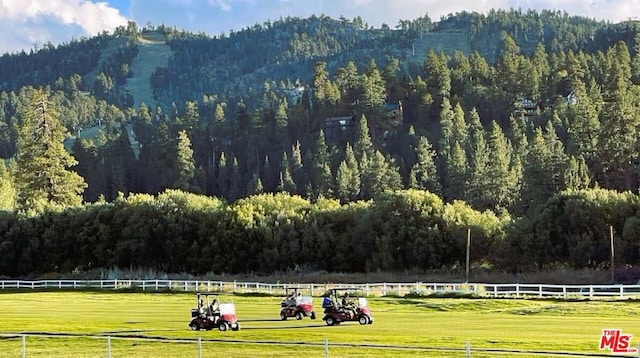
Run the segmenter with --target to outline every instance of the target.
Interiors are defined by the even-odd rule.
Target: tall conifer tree
[[[41,90],[36,90],[32,93],[30,105],[26,106],[21,114],[22,122],[18,144],[18,153],[16,183],[19,189],[18,200],[19,209],[34,209],[38,211],[49,206],[63,207],[80,205],[82,201],[82,194],[87,185],[82,177],[70,169],[78,163],[66,150],[63,143],[66,129],[61,125],[55,106],[50,102],[47,94]]]

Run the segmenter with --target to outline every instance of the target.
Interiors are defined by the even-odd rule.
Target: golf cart
[[[285,288],[285,298],[282,299],[280,314],[281,320],[286,320],[290,317],[294,317],[298,320],[300,320],[304,317],[309,317],[312,319],[316,318],[313,305],[313,298],[310,296],[303,296],[298,288]]]
[[[197,308],[191,309],[191,315],[192,319],[189,324],[190,330],[201,330],[199,329],[210,330],[216,328],[221,331],[225,331],[229,329],[236,331],[241,328],[237,320],[234,303],[219,303],[219,293],[206,293],[196,292],[196,296]]]
[[[324,315],[323,320],[330,326],[339,324],[346,321],[358,321],[361,325],[372,324],[374,320],[367,305],[367,299],[363,295],[360,289],[354,288],[333,288],[328,291],[328,296],[324,297],[322,306],[324,309]]]

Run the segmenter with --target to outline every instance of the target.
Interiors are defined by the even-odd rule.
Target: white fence
[[[361,289],[366,296],[402,296],[413,294],[422,296],[437,295],[471,295],[490,298],[519,297],[562,298],[588,299],[598,298],[621,299],[640,298],[640,285],[566,285],[513,283],[508,284],[470,283],[425,283],[421,282],[409,283],[321,284],[275,284],[252,282],[184,280],[119,280],[40,280],[36,281],[10,280],[0,281],[0,290],[55,290],[60,289],[75,290],[129,290],[152,291],[193,292],[198,291],[279,295],[288,287],[297,287],[315,296],[323,295],[328,289],[350,287]]]

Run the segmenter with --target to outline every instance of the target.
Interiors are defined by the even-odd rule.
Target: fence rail
[[[63,289],[72,290],[76,289],[125,290],[189,292],[199,291],[280,295],[288,287],[297,287],[315,296],[321,295],[329,289],[352,287],[362,290],[366,296],[380,296],[393,295],[402,296],[410,294],[421,295],[441,295],[470,294],[480,297],[498,298],[509,297],[570,298],[600,298],[621,299],[640,298],[640,285],[566,285],[514,283],[506,284],[476,283],[425,283],[421,282],[407,283],[323,284],[276,284],[253,282],[191,280],[115,280],[39,280],[35,281],[15,280],[0,280],[0,291],[13,290],[50,290]]]

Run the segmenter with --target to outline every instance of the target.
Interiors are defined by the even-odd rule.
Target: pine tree
[[[463,199],[465,196],[467,177],[467,165],[466,154],[464,149],[457,141],[453,143],[450,156],[447,158],[446,167],[447,175],[444,188],[444,196],[446,200],[450,202],[457,199]]]
[[[104,178],[106,187],[103,193],[110,199],[116,198],[119,193],[127,194],[138,190],[136,183],[138,178],[137,171],[137,165],[135,155],[133,151],[127,129],[123,126],[118,137],[110,141],[104,145],[104,158],[102,158],[103,168],[101,171]]]
[[[238,199],[243,197],[245,189],[244,183],[242,175],[237,158],[234,157],[231,168],[230,186],[227,198],[231,203]]]
[[[438,175],[435,162],[436,158],[436,154],[429,142],[427,137],[421,136],[418,140],[418,146],[415,148],[417,159],[416,163],[411,167],[409,187],[417,189],[426,190],[438,195],[442,195],[442,189],[438,179]]]
[[[313,98],[314,108],[319,109],[324,108],[326,104],[326,88],[329,81],[329,75],[326,66],[327,66],[326,62],[319,61],[315,64],[314,68],[313,87]]]
[[[259,174],[260,173],[254,172],[251,177],[249,181],[247,191],[248,195],[254,195],[258,194],[263,193],[264,189]]]
[[[327,146],[325,141],[324,132],[320,130],[316,144],[316,150],[313,157],[314,176],[313,181],[313,187],[316,198],[321,197],[330,197],[333,193],[332,183],[334,181],[330,166],[329,154]]]
[[[634,172],[632,165],[638,157],[637,145],[638,129],[640,125],[640,116],[636,108],[637,97],[631,89],[631,69],[629,52],[624,42],[621,42],[607,52],[607,65],[603,87],[603,97],[606,104],[600,114],[601,128],[599,142],[599,155],[602,162],[608,187],[624,190],[634,190],[632,173]]]
[[[574,98],[576,102],[569,107],[569,126],[568,130],[569,138],[569,142],[568,149],[570,153],[584,157],[585,161],[593,163],[596,158],[598,150],[598,134],[600,130],[600,123],[598,119],[598,114],[597,107],[592,98],[587,92],[586,86],[581,80],[577,80],[572,84]]]
[[[361,196],[364,200],[373,198],[386,191],[391,191],[401,189],[402,185],[401,178],[397,166],[393,160],[384,156],[380,151],[377,150],[371,159],[364,158],[362,159],[368,161],[366,168],[362,170],[361,183],[362,183]]]
[[[451,147],[453,140],[453,126],[454,114],[448,98],[445,97],[442,102],[442,109],[440,113],[440,125],[442,134],[440,138],[439,147],[439,152],[441,160],[445,162],[447,161],[451,151]]]
[[[365,115],[361,115],[358,120],[356,124],[355,135],[356,135],[353,147],[354,153],[358,161],[361,161],[365,153],[368,157],[372,157],[374,153],[374,149],[367,122]]]
[[[589,171],[585,162],[584,158],[581,156],[576,157],[571,155],[568,161],[567,169],[564,175],[564,185],[566,189],[579,190],[587,189],[589,187],[590,183]]]
[[[345,202],[353,201],[357,198],[360,192],[360,184],[361,186],[360,174],[357,161],[352,147],[347,143],[345,150],[345,159],[340,164],[336,174],[336,191],[338,198]]]
[[[466,148],[468,146],[468,142],[469,132],[468,134],[469,127],[465,119],[465,115],[464,111],[458,102],[453,108],[453,112],[451,132],[451,142],[458,142],[462,148]]]
[[[366,112],[374,115],[379,114],[381,106],[385,103],[386,97],[386,89],[385,84],[374,60],[372,59],[369,64],[366,73],[362,75],[362,93],[361,97],[362,103],[366,108]]]
[[[78,163],[66,150],[63,143],[65,134],[65,129],[61,124],[58,118],[58,113],[45,92],[41,90],[35,90],[32,95],[30,105],[26,106],[21,114],[22,122],[18,144],[18,154],[16,178],[16,184],[19,189],[18,200],[18,208],[23,209],[34,209],[38,211],[49,206],[63,207],[80,205],[82,201],[82,194],[87,185],[82,177],[70,169]]]
[[[279,191],[284,191],[292,194],[296,193],[296,184],[293,180],[289,166],[289,161],[286,151],[282,155],[281,161],[280,180],[278,186],[276,190]]]
[[[487,172],[490,160],[486,141],[484,128],[481,126],[477,112],[473,111],[470,117],[470,126],[471,130],[469,144],[469,170],[468,177],[469,181],[465,195],[465,200],[474,207],[478,209],[487,209],[491,208],[491,203],[486,190],[487,184]]]
[[[193,156],[193,150],[191,147],[191,142],[186,132],[183,130],[178,133],[177,148],[177,164],[178,174],[177,179],[174,185],[175,188],[185,191],[191,191],[192,182],[195,176],[195,162]]]
[[[292,148],[291,169],[293,181],[296,183],[297,190],[297,194],[304,195],[304,189],[307,185],[309,183],[309,179],[303,164],[299,140]]]
[[[17,195],[17,191],[13,179],[12,171],[5,164],[4,160],[0,159],[0,211],[13,211],[15,207]]]
[[[517,196],[518,188],[518,179],[511,170],[512,159],[511,161],[512,149],[501,128],[495,121],[491,121],[487,136],[487,151],[489,159],[486,174],[486,185],[485,190],[488,194],[488,206],[494,209],[508,209],[514,202]]]
[[[217,193],[221,196],[226,197],[230,187],[230,173],[229,168],[227,164],[227,161],[225,152],[222,152],[219,159],[218,164],[218,169],[217,184],[219,192]]]

